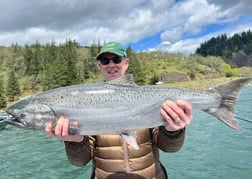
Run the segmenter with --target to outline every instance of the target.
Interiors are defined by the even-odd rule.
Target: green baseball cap
[[[100,60],[99,59],[103,53],[112,53],[121,57],[126,57],[127,59],[127,55],[126,52],[121,44],[116,42],[108,42],[110,43],[106,43],[101,49],[99,53],[96,57],[96,60]]]

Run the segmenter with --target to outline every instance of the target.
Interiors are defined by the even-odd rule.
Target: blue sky
[[[229,37],[236,33],[252,30],[252,11],[251,0],[245,0],[241,1],[233,0],[138,0],[131,1],[119,0],[70,0],[45,0],[41,1],[27,0],[7,0],[9,1],[0,0],[0,46],[9,46],[14,43],[18,43],[19,45],[32,44],[38,41],[43,44],[53,41],[57,43],[64,43],[67,38],[74,39],[84,46],[88,46],[99,39],[102,42],[116,41],[122,43],[126,48],[129,44],[135,51],[149,51],[158,50],[170,52],[178,52],[187,54],[194,53],[196,48],[202,43],[214,36],[226,33]]]

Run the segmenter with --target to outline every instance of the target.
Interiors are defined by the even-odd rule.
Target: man
[[[51,122],[47,124],[45,130],[48,136],[54,136],[65,142],[65,146],[67,157],[73,165],[82,166],[87,164],[91,159],[93,163],[93,169],[92,178],[102,179],[105,178],[156,178],[160,179],[167,178],[166,172],[159,160],[159,149],[160,149],[166,152],[176,152],[182,147],[185,135],[185,127],[189,124],[192,119],[192,109],[191,104],[183,100],[177,101],[172,101],[166,100],[160,107],[160,113],[167,122],[167,126],[161,126],[156,128],[141,130],[135,132],[139,147],[138,151],[127,144],[120,135],[107,135],[91,136],[69,135],[68,132],[69,120],[63,117],[61,117],[58,121],[54,131]],[[104,45],[98,55],[97,54],[98,65],[104,77],[107,81],[115,79],[125,74],[130,62],[124,49],[121,44],[115,42],[111,42]],[[77,122],[73,122],[73,125],[78,126]]]

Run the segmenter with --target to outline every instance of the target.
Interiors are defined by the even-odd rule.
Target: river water
[[[246,122],[242,120],[238,120],[242,130],[238,132],[227,127],[213,117],[201,111],[195,111],[193,120],[190,126],[187,127],[186,138],[183,148],[179,152],[173,153],[165,153],[161,152],[161,160],[167,169],[170,179],[209,179],[214,178],[229,179],[252,178],[252,123]],[[13,179],[11,178],[22,179],[49,179],[66,179],[70,178],[83,179],[90,178],[91,170],[91,163],[84,167],[76,167],[71,165],[66,158],[63,143],[53,138],[48,138],[43,131],[33,131],[16,128],[8,125],[6,128],[0,131],[0,178]],[[235,112],[238,116],[252,121],[252,87],[247,87],[242,90],[237,102]]]

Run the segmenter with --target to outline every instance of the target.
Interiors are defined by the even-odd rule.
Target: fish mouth
[[[11,116],[8,118],[3,120],[2,122],[4,122],[10,125],[12,125],[18,127],[24,128],[26,125],[26,123],[23,123],[25,122],[13,116]]]
[[[5,119],[2,121],[10,125],[18,127],[25,128],[26,126],[26,122],[21,118],[18,116],[19,112],[19,110],[16,110],[8,109],[4,111],[10,116]]]

